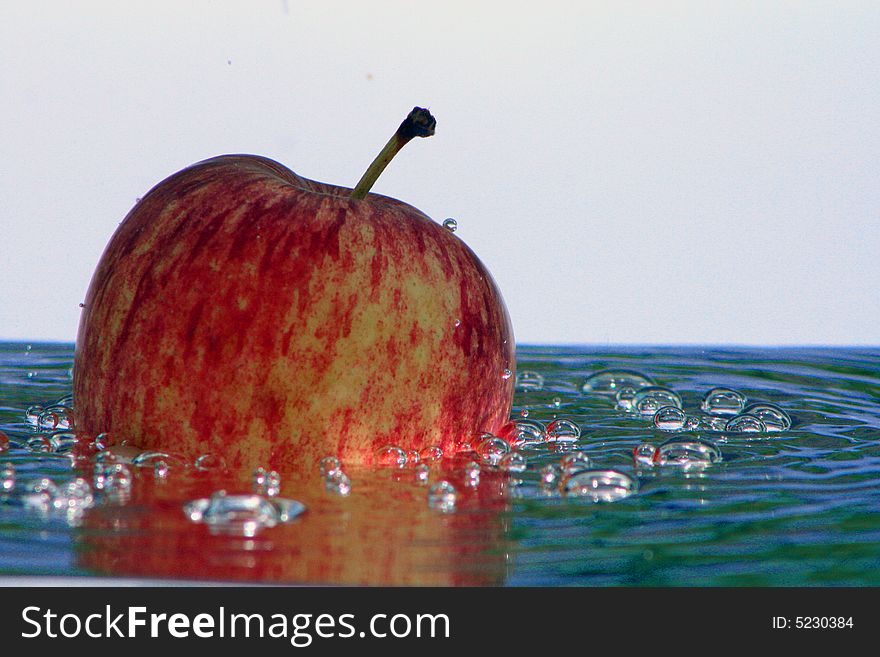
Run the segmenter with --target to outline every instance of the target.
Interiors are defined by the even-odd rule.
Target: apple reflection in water
[[[351,471],[352,491],[347,497],[328,492],[318,472],[285,475],[280,497],[303,501],[307,510],[291,522],[259,531],[253,537],[213,530],[189,520],[182,509],[187,501],[207,497],[223,487],[231,494],[251,492],[249,481],[209,472],[170,474],[165,482],[144,471],[135,472],[136,479],[125,504],[103,504],[86,512],[78,542],[79,565],[99,575],[169,579],[351,585],[489,586],[503,584],[506,573],[505,527],[508,475],[496,472],[483,473],[478,488],[467,488],[460,463],[448,469],[432,468],[431,482],[448,478],[459,492],[456,510],[447,514],[428,507],[428,487],[417,483],[413,468]]]

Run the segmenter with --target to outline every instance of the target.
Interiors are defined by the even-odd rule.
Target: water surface
[[[46,477],[61,486],[78,476],[94,482],[94,462],[26,448],[36,429],[24,420],[27,407],[48,404],[71,393],[73,345],[0,343],[0,428],[12,443],[0,456],[0,465],[15,466],[15,490],[0,497],[0,575],[110,576],[348,584],[466,584],[626,586],[717,585],[878,585],[880,575],[880,352],[873,349],[810,348],[796,349],[642,347],[519,347],[517,368],[543,377],[540,389],[517,389],[513,418],[549,422],[557,417],[572,420],[581,430],[580,440],[521,447],[528,469],[516,474],[483,466],[477,487],[466,487],[462,456],[431,467],[430,483],[448,478],[460,493],[454,512],[442,513],[428,505],[428,488],[417,483],[413,469],[350,469],[352,491],[347,497],[327,491],[318,472],[282,476],[281,496],[302,501],[308,510],[294,521],[247,536],[214,531],[185,517],[183,504],[221,489],[243,493],[252,490],[249,474],[178,469],[159,479],[151,469],[132,468],[132,484],[124,496],[95,490],[95,503],[82,513],[42,512],[22,503],[21,494]],[[753,435],[701,430],[675,435],[655,429],[650,418],[619,411],[612,397],[584,394],[581,387],[590,374],[609,368],[635,369],[680,394],[685,412],[699,416],[702,397],[713,387],[731,387],[752,401],[774,402],[790,414],[793,424],[788,431]],[[541,469],[576,450],[589,456],[594,467],[630,475],[640,486],[636,493],[609,503],[567,496],[541,486]],[[636,467],[632,451],[643,442],[658,445],[674,437],[705,440],[719,447],[723,460],[702,468]]]

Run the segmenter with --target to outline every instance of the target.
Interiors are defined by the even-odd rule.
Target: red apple
[[[414,109],[355,190],[305,179],[273,160],[253,155],[225,155],[194,164],[159,183],[133,208],[114,234],[98,265],[86,297],[76,345],[74,386],[78,430],[87,434],[106,432],[139,448],[170,450],[192,459],[206,453],[222,455],[231,467],[267,466],[284,471],[310,464],[331,453],[349,462],[368,462],[377,448],[390,443],[411,450],[438,444],[448,454],[458,441],[485,431],[500,431],[508,419],[512,403],[515,348],[509,317],[498,289],[484,265],[459,238],[408,204],[366,191],[393,154],[413,136],[432,135],[434,120],[426,110]]]

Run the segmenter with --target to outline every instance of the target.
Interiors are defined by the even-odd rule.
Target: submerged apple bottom
[[[312,467],[329,454],[353,463],[373,463],[382,447],[393,444],[410,455],[437,446],[446,456],[484,432],[500,433],[508,422],[513,390],[514,345],[509,319],[494,282],[478,259],[460,240],[410,206],[375,194],[354,202],[341,189],[303,180],[279,165],[246,155],[205,161],[162,182],[133,209],[107,247],[87,296],[77,342],[75,393],[80,430],[90,434],[109,433],[112,440],[145,449],[173,452],[190,461],[207,453],[224,459],[230,467],[289,469]]]

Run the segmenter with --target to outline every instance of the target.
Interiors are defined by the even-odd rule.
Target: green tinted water
[[[877,585],[880,581],[880,352],[871,349],[599,348],[520,347],[517,367],[544,376],[542,390],[517,390],[513,417],[548,422],[556,416],[574,420],[582,430],[581,440],[567,447],[586,452],[596,468],[613,469],[637,478],[638,493],[607,504],[549,494],[539,485],[541,467],[560,461],[562,445],[547,443],[522,449],[529,469],[517,475],[485,471],[478,491],[462,490],[458,460],[432,476],[450,478],[462,495],[455,513],[445,515],[428,508],[425,488],[415,484],[410,471],[354,471],[350,497],[331,496],[316,482],[285,479],[281,494],[303,500],[309,509],[296,523],[267,530],[252,538],[213,535],[183,517],[181,503],[220,487],[246,489],[246,482],[227,481],[218,473],[184,473],[160,486],[149,476],[136,472],[130,499],[102,499],[82,517],[35,513],[10,496],[0,503],[0,575],[110,575],[376,584],[638,585]],[[671,435],[654,429],[650,419],[618,411],[612,398],[584,394],[580,387],[590,374],[609,367],[637,370],[681,394],[686,412],[699,415],[700,401],[709,389],[721,386],[738,390],[750,400],[776,403],[792,415],[790,431],[763,434],[689,433],[717,444],[724,460],[705,468],[635,467],[632,450],[641,443],[660,444]],[[15,466],[19,490],[46,475],[59,483],[86,472],[64,455],[34,453],[22,446],[35,431],[23,420],[26,407],[53,401],[71,392],[72,346],[66,345],[0,344],[0,428],[14,443],[0,459]]]

